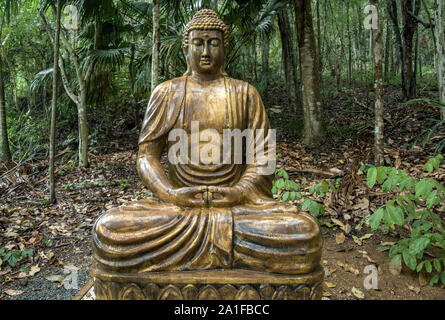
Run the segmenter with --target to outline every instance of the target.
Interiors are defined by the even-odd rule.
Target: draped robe
[[[169,180],[174,187],[202,185],[217,186],[240,186],[247,197],[241,204],[230,207],[181,207],[161,201],[155,197],[137,201],[109,210],[98,219],[93,230],[94,257],[102,268],[124,272],[135,272],[242,268],[270,272],[293,274],[308,273],[318,266],[321,255],[322,240],[319,226],[312,216],[298,212],[295,206],[274,201],[271,192],[272,175],[258,175],[259,162],[235,164],[227,164],[205,165],[201,163],[169,164]],[[147,108],[139,140],[140,147],[147,143],[166,140],[170,131],[176,128],[185,129],[189,134],[191,121],[200,120],[200,130],[212,127],[220,133],[225,129],[264,129],[266,139],[255,139],[256,148],[262,148],[266,157],[268,153],[268,139],[269,121],[259,94],[254,87],[245,82],[227,77],[215,81],[204,89],[185,76],[162,83],[154,90]],[[168,147],[175,143],[169,140]]]

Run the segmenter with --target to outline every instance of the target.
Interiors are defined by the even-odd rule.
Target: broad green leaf
[[[433,187],[433,185],[429,179],[424,178],[417,183],[415,187],[416,197],[421,197],[424,199],[428,198],[429,194],[430,194]]]
[[[385,180],[387,176],[386,171],[387,173],[387,167],[378,167],[377,170],[377,174],[376,179],[379,184],[382,184]]]
[[[414,255],[418,254],[418,253],[423,251],[430,243],[430,239],[429,239],[426,237],[421,237],[411,242],[411,243],[409,247],[410,253]]]
[[[426,200],[426,204],[428,209],[430,209],[433,205],[434,207],[436,200],[435,202],[436,198],[437,190],[433,190],[430,194]]]
[[[377,177],[377,168],[373,167],[372,167],[368,170],[367,175],[367,184],[369,188],[372,188],[375,184]]]
[[[440,279],[443,285],[445,285],[445,271],[442,271],[440,274]]]
[[[402,211],[400,207],[388,206],[387,205],[386,210],[391,218],[391,220],[395,223],[400,226],[402,226],[404,222],[404,216]]]
[[[373,213],[370,218],[370,225],[373,231],[374,230],[378,228],[378,226],[379,226],[384,214],[384,209],[385,208],[381,207]]]
[[[415,256],[410,253],[409,251],[405,249],[402,252],[403,259],[405,263],[411,270],[415,270],[416,266],[417,265]]]

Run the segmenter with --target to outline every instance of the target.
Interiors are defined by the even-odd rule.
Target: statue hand
[[[203,195],[207,190],[207,186],[199,186],[195,187],[184,187],[176,189],[171,190],[170,194],[169,201],[176,205],[180,206],[189,207],[203,207],[206,205],[207,199],[205,199]]]
[[[236,205],[240,203],[242,199],[242,192],[238,188],[232,187],[224,187],[208,186],[208,201],[210,206],[219,207],[227,207]]]

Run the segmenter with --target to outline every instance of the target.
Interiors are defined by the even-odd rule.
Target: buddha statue
[[[244,140],[242,161],[209,161],[196,155],[207,154],[203,148],[209,149],[208,140],[193,143],[192,134],[199,124],[199,134],[212,129],[219,137],[212,135],[212,142],[224,140],[223,134],[229,130],[261,130],[265,133],[262,139],[255,138],[254,152],[261,149],[266,158],[271,154],[270,125],[261,97],[255,88],[246,82],[230,78],[224,70],[224,63],[229,47],[229,36],[228,29],[215,12],[207,8],[196,13],[183,32],[183,48],[187,63],[187,72],[182,76],[158,85],[152,93],[144,118],[140,135],[137,168],[142,181],[153,193],[152,197],[132,202],[105,212],[95,223],[93,231],[93,252],[98,268],[113,272],[139,274],[148,272],[237,269],[272,273],[297,275],[310,273],[319,267],[323,242],[318,224],[311,215],[299,211],[295,205],[274,201],[271,191],[273,172],[261,170],[265,165],[264,161],[246,161],[249,151]],[[172,149],[178,142],[170,135],[175,129],[184,133],[187,151],[180,161],[169,161],[167,175],[160,161],[163,152]],[[230,150],[224,150],[222,143],[216,145],[219,156],[223,157],[230,153],[229,159],[234,160],[238,156],[233,143]]]

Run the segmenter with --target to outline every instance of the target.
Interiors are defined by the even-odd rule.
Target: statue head
[[[204,9],[197,12],[192,19],[186,26],[184,30],[182,47],[187,61],[187,70],[186,75],[190,75],[194,72],[200,74],[224,74],[223,68],[226,55],[228,50],[229,40],[229,35],[228,28],[215,12],[209,9]]]

